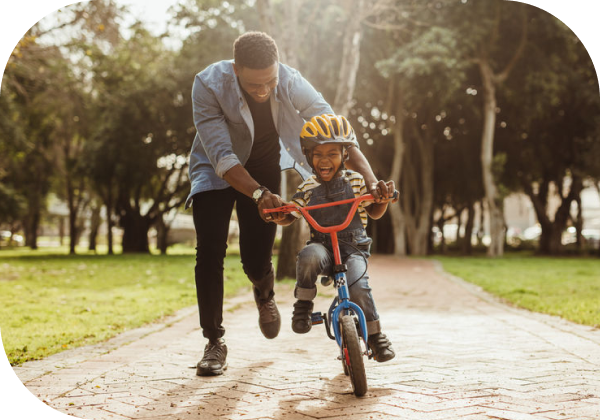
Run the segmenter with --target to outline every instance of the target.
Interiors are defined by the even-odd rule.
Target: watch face
[[[254,201],[258,201],[258,199],[262,196],[263,190],[259,188],[260,189],[255,190],[253,194],[253,197]]]

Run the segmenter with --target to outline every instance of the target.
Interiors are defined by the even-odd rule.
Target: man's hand
[[[281,221],[285,218],[285,214],[280,212],[264,214],[263,211],[265,209],[270,209],[280,207],[285,205],[280,196],[276,194],[271,193],[270,191],[266,190],[262,195],[258,202],[258,209],[260,217],[266,222],[272,222],[277,223]]]
[[[376,203],[380,203],[392,199],[395,191],[395,185],[394,181],[390,181],[386,182],[382,180],[377,181],[379,182],[373,183],[369,186],[369,193],[373,195]],[[395,197],[392,201],[393,204],[398,201],[399,197]]]

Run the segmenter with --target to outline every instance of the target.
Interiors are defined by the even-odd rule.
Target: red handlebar
[[[296,211],[300,211],[309,224],[318,231],[324,233],[340,232],[349,226],[360,203],[366,201],[374,201],[373,195],[367,194],[356,198],[310,206],[302,207],[294,205],[293,204],[271,209],[263,209],[263,214],[280,212],[285,213],[291,213]],[[325,227],[321,226],[308,212],[311,210],[335,206],[352,203],[352,207],[348,213],[346,220],[340,225]],[[398,193],[396,190],[392,199],[397,197]]]

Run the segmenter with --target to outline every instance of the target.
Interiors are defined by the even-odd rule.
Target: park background
[[[452,254],[503,255],[510,272],[522,255],[545,254],[562,256],[555,270],[562,271],[572,262],[582,271],[588,270],[591,294],[598,291],[598,243],[595,237],[598,175],[598,81],[591,59],[571,31],[544,11],[518,3],[482,2],[462,1],[406,3],[401,11],[374,7],[374,2],[356,3],[366,11],[358,15],[348,2],[322,2],[318,13],[314,2],[297,2],[298,12],[275,1],[260,12],[237,3],[201,2],[205,7],[179,14],[191,26],[176,30],[174,39],[158,36],[142,23],[116,30],[110,9],[94,1],[95,13],[80,13],[80,22],[59,36],[23,38],[7,64],[2,87],[2,146],[3,230],[13,235],[11,243],[3,243],[4,269],[14,290],[21,279],[42,282],[50,277],[71,284],[95,262],[100,272],[119,261],[89,256],[95,204],[106,224],[106,207],[112,207],[114,227],[97,236],[97,255],[109,251],[108,232],[115,232],[113,252],[159,252],[161,231],[163,240],[186,193],[185,160],[193,135],[189,92],[194,74],[215,60],[231,58],[231,42],[244,29],[264,29],[276,36],[284,61],[295,65],[338,111],[348,114],[359,135],[362,147],[380,177],[395,179],[404,198],[387,219],[371,224],[377,252],[405,255]],[[174,264],[183,266],[173,285],[191,282],[192,257],[189,247],[166,248],[176,261],[140,259],[151,289],[172,273]],[[515,209],[513,193],[520,193],[517,215],[524,220],[520,233],[503,228],[493,244],[492,232],[477,228],[490,205],[500,204],[502,227]],[[495,196],[484,186],[480,147],[491,139],[494,149],[488,161]],[[484,86],[485,67],[495,90],[496,106],[490,109],[490,89]],[[59,240],[61,220],[66,223],[62,249],[41,246]],[[57,267],[34,272],[28,277],[13,273],[53,263]],[[57,253],[76,252],[91,260],[56,258]],[[20,234],[29,248],[40,248],[36,258],[17,244]],[[10,91],[11,76],[28,89]],[[55,232],[52,239],[30,225],[37,219],[45,232]],[[101,310],[83,305],[78,317]],[[5,306],[15,320],[17,299]],[[193,299],[193,287],[174,301]],[[525,228],[537,225],[530,238],[523,235]],[[126,242],[128,220],[137,219],[129,229],[131,242]],[[359,48],[350,42],[344,49],[344,40],[360,39]],[[129,255],[120,255],[122,264],[132,265]],[[158,277],[148,266],[150,260],[157,263]],[[501,16],[497,32],[491,30],[497,16]],[[145,228],[157,237],[146,242]],[[528,266],[545,258],[525,259]],[[525,287],[522,296],[538,293]],[[92,338],[67,343],[64,349]],[[114,333],[131,326],[116,325]],[[81,2],[71,10],[91,6]],[[462,210],[462,220],[451,218]],[[494,129],[483,135],[485,124]],[[174,308],[161,308],[161,316]],[[513,249],[530,251],[513,255]],[[117,307],[109,296],[109,307]]]

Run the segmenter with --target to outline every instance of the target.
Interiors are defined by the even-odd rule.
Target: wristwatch
[[[263,186],[260,186],[253,192],[252,197],[252,198],[257,205],[264,192],[267,191],[269,190],[267,188]]]

